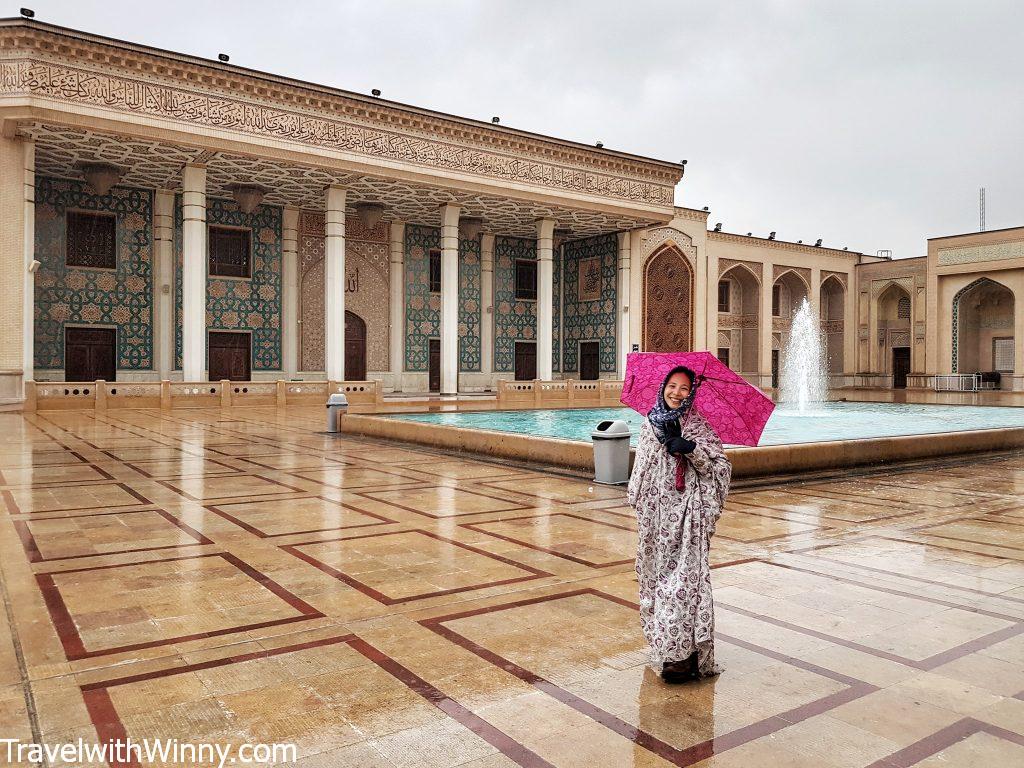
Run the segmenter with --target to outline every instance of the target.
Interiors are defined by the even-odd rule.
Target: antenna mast
[[[986,190],[984,186],[979,189],[979,232],[986,232]]]

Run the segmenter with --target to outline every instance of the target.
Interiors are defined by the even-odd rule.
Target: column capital
[[[438,206],[442,216],[442,227],[458,226],[459,220],[461,213],[461,205],[456,203],[449,203]]]
[[[547,218],[536,219],[535,225],[536,224],[538,239],[552,239],[556,222],[554,219]]]

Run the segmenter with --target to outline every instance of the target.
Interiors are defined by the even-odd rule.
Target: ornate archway
[[[643,350],[661,352],[690,351],[693,340],[692,315],[694,282],[692,268],[682,251],[673,242],[662,246],[646,260],[643,275]]]
[[[952,310],[952,369],[954,373],[966,373],[996,371],[1011,374],[1014,368],[1015,333],[1015,297],[1010,288],[989,278],[979,278],[963,288],[954,296]]]

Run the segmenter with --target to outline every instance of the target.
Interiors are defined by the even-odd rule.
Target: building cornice
[[[816,246],[791,242],[723,232],[717,232],[710,230],[707,234],[709,239],[721,242],[726,242],[751,246],[798,252],[809,254],[819,254],[826,253],[833,256],[838,256],[858,259],[865,254],[855,251],[835,249],[822,246]]]
[[[675,186],[683,175],[680,165],[560,140],[343,91],[21,19],[0,20],[0,104],[8,97],[46,100],[186,123],[196,127],[233,131],[270,140],[295,142],[310,147],[347,152],[382,161],[407,163],[443,172],[467,173],[517,183],[671,210]]]

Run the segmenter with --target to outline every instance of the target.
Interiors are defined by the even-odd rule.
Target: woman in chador
[[[638,523],[638,549],[636,567],[639,582],[641,623],[654,664],[666,682],[675,683],[720,673],[714,662],[714,614],[708,550],[728,492],[732,469],[717,435],[692,404],[695,396],[694,373],[686,367],[673,368],[662,385],[659,396],[642,427],[628,490],[628,502],[636,511]]]

